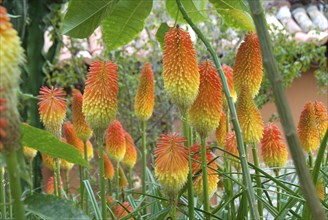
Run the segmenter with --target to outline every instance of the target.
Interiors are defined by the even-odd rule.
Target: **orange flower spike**
[[[222,85],[218,74],[216,69],[213,65],[211,61],[206,60],[199,63],[200,77],[200,81],[199,92],[197,97],[195,101],[192,105],[188,112],[189,118],[190,123],[200,135],[203,138],[207,137],[208,133],[218,127],[221,115],[222,109]]]
[[[41,101],[37,104],[39,105],[39,110],[40,118],[46,129],[55,136],[59,138],[60,138],[61,134],[61,127],[64,119],[66,115],[66,101],[63,97],[65,96],[63,89],[59,88],[55,88],[49,89],[49,88],[45,86],[40,89],[40,92],[38,97]]]
[[[155,162],[155,175],[163,188],[171,199],[174,199],[178,192],[184,185],[186,183],[189,169],[188,164],[188,153],[187,149],[184,145],[186,141],[183,137],[175,133],[169,133],[166,135],[162,134],[160,138],[158,138],[157,147],[154,152],[156,157]]]
[[[233,80],[236,91],[239,95],[243,88],[249,90],[252,98],[258,94],[262,81],[263,69],[261,53],[259,41],[256,33],[249,32],[245,37],[244,42],[240,46],[237,53],[233,70]]]
[[[225,139],[227,131],[226,114],[222,111],[219,123],[219,125],[216,129],[215,136],[216,136],[216,140],[218,144],[220,147],[224,146],[225,142]]]
[[[52,175],[47,181],[45,188],[45,190],[44,188],[46,194],[50,195],[54,194],[54,178]],[[61,180],[61,184],[63,187],[63,183]],[[58,193],[58,187],[57,185],[57,190],[56,190]]]
[[[231,131],[227,133],[225,139],[225,143],[224,148],[226,151],[239,157],[239,152],[237,146],[237,141],[235,132]],[[235,167],[236,170],[240,170],[241,167],[239,162],[237,160],[239,160],[231,155],[227,154],[226,155],[227,157],[231,159],[231,165]]]
[[[276,125],[272,123],[268,123],[264,128],[264,132],[263,137],[261,141],[261,145],[262,157],[264,162],[267,166],[271,168],[276,167],[281,167],[285,165],[287,161],[288,157],[288,152],[286,146],[283,142],[282,138],[281,133]]]
[[[298,133],[299,135],[302,148],[306,151],[309,152],[316,150],[319,146],[320,144],[320,140],[319,133],[317,125],[317,117],[316,119],[314,104],[311,102],[307,102],[309,103],[306,103],[302,112],[301,113],[298,125]]]
[[[195,144],[191,147],[192,159],[192,171],[193,175],[197,175],[195,179],[193,181],[193,187],[195,195],[202,199],[203,199],[203,184],[202,175],[201,154],[201,146],[197,144]],[[212,155],[210,150],[207,150],[206,154],[206,158],[208,165],[207,169],[208,177],[208,188],[209,198],[213,195],[217,188],[217,184],[219,180],[219,176],[217,172],[215,170],[219,169],[215,163],[213,155]],[[205,147],[208,149],[208,146]]]
[[[147,63],[143,67],[138,87],[135,99],[134,107],[135,109],[135,113],[138,118],[144,121],[148,120],[151,116],[153,112],[154,106],[154,80],[153,73],[151,68],[151,64]]]
[[[124,135],[125,135],[126,151],[125,155],[122,161],[122,162],[126,168],[131,169],[135,166],[137,159],[137,153],[135,145],[133,140],[131,136],[128,132],[125,132]]]
[[[118,204],[116,205],[115,214],[117,218],[117,219],[121,219],[126,216],[130,214],[129,213],[133,212],[133,210],[129,202],[123,202],[123,204]],[[132,216],[130,219],[133,220]],[[125,207],[122,207],[123,206]]]
[[[222,69],[227,79],[229,89],[231,97],[232,97],[233,102],[236,102],[237,98],[237,94],[234,88],[233,79],[233,70],[230,66],[223,64],[222,67]]]
[[[23,152],[26,159],[30,162],[32,162],[32,161],[36,155],[37,154],[37,150],[34,149],[26,146],[23,147]]]
[[[73,146],[78,150],[79,150],[83,158],[84,156],[84,144],[82,140],[77,137],[74,127],[72,123],[67,121],[68,122],[64,122],[63,127],[65,136],[68,144],[72,145]],[[88,160],[92,159],[93,155],[93,150],[92,145],[90,141],[88,141],[86,142],[87,146],[87,152]]]
[[[86,141],[90,139],[92,135],[92,131],[90,127],[88,125],[85,120],[85,118],[82,112],[82,103],[83,97],[80,91],[76,89],[74,89],[72,95],[73,93],[72,108],[72,119],[74,127],[74,129],[77,135],[81,140]]]
[[[318,128],[320,139],[322,139],[323,138],[328,127],[328,117],[327,110],[325,106],[322,102],[316,101],[312,104],[314,105],[316,121],[317,126],[316,127]]]
[[[106,149],[114,163],[120,162],[123,159],[126,152],[126,148],[125,137],[123,128],[121,124],[118,120],[114,120],[110,125],[107,130],[106,141]]]
[[[173,103],[177,105],[182,113],[186,112],[192,104],[196,98],[199,89],[200,79],[196,57],[196,53],[190,37],[189,33],[178,27],[176,28],[171,28],[165,35],[164,43],[163,62],[163,71],[164,87]]]
[[[54,171],[56,167],[56,163],[55,159],[46,154],[41,154],[42,158],[42,161],[43,165],[51,171]]]
[[[88,73],[85,90],[83,97],[82,111],[85,116],[87,122],[93,130],[97,138],[102,136],[108,127],[111,121],[116,117],[117,109],[118,81],[117,65],[109,61],[107,62],[96,61],[92,63]]]
[[[240,95],[237,102],[236,106],[236,110],[238,117],[239,122],[241,127],[243,136],[246,143],[250,143],[259,142],[262,137],[264,124],[262,117],[252,98],[248,92],[247,90],[243,90]]]
[[[114,176],[115,172],[114,167],[112,163],[108,158],[106,154],[104,152],[103,156],[104,160],[105,174],[105,178],[111,180],[115,177]]]

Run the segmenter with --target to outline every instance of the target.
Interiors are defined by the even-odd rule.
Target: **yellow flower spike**
[[[82,140],[77,137],[73,124],[70,122],[65,122],[63,125],[64,133],[68,144],[72,145],[73,146],[78,150],[79,150],[83,158],[84,158],[84,144]],[[88,160],[91,160],[93,157],[93,148],[91,143],[89,140],[86,142],[87,148],[87,152]]]
[[[33,160],[37,153],[37,150],[34,149],[30,147],[24,146],[23,148],[23,152],[26,159],[30,162]]]
[[[197,144],[195,144],[191,146],[192,160],[192,174],[197,176],[194,178],[193,183],[193,187],[195,195],[201,199],[203,199],[203,184],[202,175],[201,154],[201,146]],[[207,146],[206,145],[207,150],[206,155],[206,160],[208,164],[207,166],[208,180],[208,188],[209,198],[214,194],[217,188],[217,184],[219,180],[219,176],[216,170],[218,169],[218,168],[214,160],[214,158]]]
[[[110,159],[112,159],[115,164],[123,159],[126,152],[126,146],[125,139],[124,130],[121,124],[118,120],[114,120],[110,125],[107,130],[106,139],[106,149],[109,154]]]
[[[172,28],[165,34],[164,44],[163,61],[163,71],[164,87],[173,103],[177,105],[183,114],[187,111],[194,101],[196,99],[200,83],[200,79],[196,57],[196,53],[190,37],[189,33],[178,27]]]
[[[126,176],[121,166],[119,166],[119,185],[120,189],[126,188],[128,185],[128,181]]]
[[[83,97],[80,91],[76,89],[74,89],[72,95],[73,93],[72,108],[72,120],[74,127],[74,129],[77,135],[82,141],[86,141],[90,139],[92,135],[92,131],[90,127],[88,125],[85,120],[85,118],[82,112],[82,105]]]
[[[225,143],[224,148],[226,151],[239,157],[239,154],[237,142],[236,135],[234,131],[231,131],[227,133],[225,139]],[[240,170],[241,166],[239,161],[238,163],[238,159],[232,156],[233,155],[226,154],[227,158],[231,159],[231,165],[235,167],[236,170]]]
[[[74,164],[65,160],[61,159],[60,162],[60,169],[64,171],[69,171],[73,168]],[[62,136],[61,140],[62,142],[67,143],[67,142],[66,138],[63,138]]]
[[[49,88],[45,86],[40,89],[40,92],[38,97],[41,101],[37,104],[39,105],[39,110],[40,118],[46,129],[51,133],[58,138],[62,137],[61,136],[61,127],[64,119],[66,115],[66,101],[63,97],[65,96],[63,89],[59,88],[55,88],[49,89]]]
[[[101,138],[111,121],[116,117],[117,109],[118,81],[117,65],[109,61],[107,62],[96,61],[92,63],[87,76],[86,85],[83,97],[82,111],[85,116],[86,120],[88,124],[93,130],[97,138]]]
[[[307,152],[311,152],[315,150],[319,147],[320,143],[320,139],[319,132],[317,125],[317,120],[315,112],[314,104],[311,102],[307,102],[304,107],[303,111],[301,113],[298,125],[298,132],[302,148]]]
[[[112,180],[114,177],[115,172],[114,167],[112,163],[108,158],[106,154],[104,152],[103,156],[104,160],[105,176],[106,179]]]
[[[0,73],[1,85],[7,90],[13,89],[13,85],[19,85],[20,75],[19,65],[24,62],[24,53],[17,31],[13,27],[8,16],[7,17],[7,12],[4,7],[0,6],[0,58],[1,56],[0,63]]]
[[[234,88],[233,79],[233,70],[230,66],[223,64],[222,67],[222,69],[227,79],[228,85],[230,92],[230,94],[234,103],[237,101],[237,94]]]
[[[262,157],[264,162],[268,167],[272,168],[276,167],[277,168],[282,167],[286,164],[288,157],[288,152],[286,146],[283,142],[282,138],[281,133],[276,125],[272,123],[268,123],[264,128],[263,137],[261,141],[261,145]]]
[[[237,53],[233,70],[233,80],[236,91],[239,95],[244,88],[248,90],[252,98],[256,96],[258,93],[261,85],[263,72],[262,58],[261,53],[259,41],[256,33],[249,32],[245,37],[244,42],[240,46]]]
[[[236,106],[236,110],[238,118],[244,139],[245,143],[250,143],[259,142],[262,137],[263,133],[263,129],[264,125],[262,117],[252,98],[252,97],[247,90],[242,90],[242,91],[238,99]]]
[[[327,110],[325,106],[322,102],[316,101],[313,104],[314,106],[316,121],[317,126],[316,127],[318,128],[320,139],[322,139],[323,138],[328,127],[328,117]]]
[[[190,108],[188,113],[189,117],[189,121],[191,125],[203,138],[207,137],[208,133],[215,129],[219,124],[220,119],[222,110],[222,85],[218,74],[216,69],[213,65],[211,61],[205,60],[199,64],[200,77],[200,81],[199,92],[197,97],[195,101]]]
[[[171,201],[174,201],[179,191],[184,185],[186,183],[189,170],[188,163],[188,151],[184,144],[185,144],[186,140],[181,136],[175,133],[169,133],[166,135],[162,134],[160,138],[158,138],[157,143],[157,147],[154,152],[156,157],[155,162],[155,175],[164,190],[168,195]]]
[[[143,67],[139,82],[138,88],[136,93],[134,107],[136,116],[140,119],[144,121],[148,120],[151,116],[153,112],[154,106],[154,79],[151,64],[147,63]]]
[[[225,139],[227,131],[227,125],[226,118],[226,114],[222,111],[219,123],[219,125],[216,129],[215,133],[217,144],[221,147],[223,147],[225,143]]]
[[[137,153],[135,145],[133,140],[131,136],[128,132],[125,132],[124,134],[125,138],[126,148],[126,152],[122,161],[122,163],[126,168],[131,169],[135,166],[137,159]]]

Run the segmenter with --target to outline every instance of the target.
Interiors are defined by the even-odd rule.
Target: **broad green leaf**
[[[206,13],[206,6],[207,0],[181,0],[182,5],[183,5],[185,10],[188,15],[193,21],[193,22],[197,23],[208,20]],[[166,3],[166,8],[171,18],[176,19],[177,17],[177,23],[187,23],[184,19],[180,11],[179,10],[175,0],[167,0]]]
[[[35,149],[52,157],[57,158],[65,159],[69,162],[79,165],[88,166],[86,162],[82,157],[81,153],[75,148],[71,145],[64,143],[54,136],[48,132],[22,123],[21,128],[22,135],[21,142],[23,146],[27,146]]]
[[[225,0],[226,1],[220,0],[210,0],[210,1],[215,7],[227,25],[233,28],[238,29],[249,31],[255,31],[255,26],[254,26],[252,18],[248,12],[246,6],[242,0],[233,0],[229,1]]]
[[[166,24],[168,23],[161,23],[161,24],[156,33],[156,40],[159,42],[162,49],[164,48],[164,40],[165,34],[169,29],[170,27]]]
[[[76,206],[72,201],[61,199],[55,196],[38,194],[33,195],[29,196],[23,201],[26,206],[26,210],[44,219],[54,219],[52,220],[59,219],[90,219],[83,211]]]
[[[67,12],[64,18],[63,25],[63,34],[76,38],[85,38],[91,35],[95,29],[99,26],[102,20],[108,15],[115,4],[116,0],[70,0]]]
[[[103,28],[103,33],[104,39],[106,46],[109,51],[117,48],[128,43],[136,37],[138,33],[142,31],[144,27],[144,21],[149,15],[151,11],[153,2],[150,0],[124,0],[118,2],[113,9],[109,16],[102,22]]]

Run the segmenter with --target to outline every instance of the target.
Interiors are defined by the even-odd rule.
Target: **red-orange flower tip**
[[[315,150],[319,147],[320,143],[319,126],[318,128],[314,104],[311,102],[307,102],[309,103],[306,103],[302,112],[301,113],[298,125],[298,132],[302,148],[307,152],[311,152]]]
[[[236,110],[238,117],[238,118],[244,139],[245,142],[250,143],[259,142],[262,137],[263,133],[263,129],[264,125],[262,117],[252,98],[247,90],[243,90],[240,95],[237,102],[236,106]]]
[[[104,152],[103,156],[104,160],[105,174],[105,178],[110,179],[108,180],[112,180],[114,176],[115,172],[114,167],[112,163],[108,158],[106,154]]]
[[[48,194],[49,195],[54,194],[54,177],[52,176],[50,176],[46,183],[45,189],[44,189],[46,194]],[[61,184],[63,187],[63,183],[61,180]],[[56,185],[57,189],[56,191],[58,192],[58,185],[57,187]]]
[[[171,199],[175,197],[178,192],[184,185],[186,183],[189,169],[188,164],[188,154],[187,149],[184,145],[186,141],[183,137],[175,133],[169,133],[166,135],[162,134],[160,138],[158,138],[157,147],[154,152],[156,157],[155,162],[155,175],[163,188]]]
[[[233,79],[233,70],[230,66],[223,64],[222,67],[222,69],[227,79],[228,86],[230,91],[230,94],[232,98],[233,102],[236,102],[237,98],[237,94],[234,88]]]
[[[211,61],[205,60],[199,64],[200,77],[200,81],[199,92],[197,97],[195,101],[192,105],[188,112],[189,118],[190,123],[200,135],[203,138],[207,137],[208,133],[214,130],[219,124],[221,114],[222,110],[222,85],[220,80],[216,69],[213,65]]]
[[[198,91],[199,87],[200,79],[196,57],[196,53],[189,34],[188,32],[181,29],[182,28],[176,27],[178,28],[171,28],[165,35],[164,43],[163,62],[163,71],[164,87],[173,103],[175,103],[183,113],[187,111],[192,104],[196,98]]]
[[[216,129],[215,135],[216,137],[217,144],[222,147],[225,143],[225,139],[227,131],[226,114],[222,111],[219,123],[219,125]]]
[[[197,175],[193,181],[193,187],[195,195],[200,198],[203,199],[203,184],[202,175],[201,154],[201,146],[197,144],[195,144],[191,146],[192,160],[192,171],[193,175]],[[206,155],[206,160],[208,164],[207,168],[208,180],[208,188],[209,198],[213,195],[217,188],[217,184],[219,180],[219,176],[216,170],[218,169],[218,168],[214,160],[214,158],[208,146],[205,147],[207,148]]]
[[[110,125],[107,130],[106,141],[106,148],[108,152],[110,157],[115,163],[120,161],[123,159],[126,152],[126,146],[125,139],[124,130],[121,124],[118,120],[114,120]]]
[[[328,128],[328,118],[327,109],[323,103],[318,101],[316,101],[312,104],[314,104],[315,114],[317,127],[319,132],[320,139],[322,139],[324,137],[325,133]]]
[[[274,168],[272,167],[278,168],[283,166],[286,164],[288,157],[288,152],[286,147],[282,139],[281,134],[278,127],[274,124],[272,123],[268,123],[264,128],[264,130],[263,137],[261,141],[261,145],[262,157],[265,164],[269,167]]]
[[[153,112],[154,106],[154,79],[151,64],[147,63],[143,67],[135,99],[134,107],[136,116],[142,120],[144,121],[148,120],[151,116]]]
[[[86,85],[83,97],[82,111],[85,116],[87,122],[93,130],[97,138],[101,138],[111,121],[116,117],[117,107],[118,84],[118,80],[117,65],[109,61],[107,62],[96,61],[92,63],[87,76]]]
[[[245,37],[244,42],[240,46],[237,53],[233,70],[233,79],[234,85],[238,95],[241,93],[242,89],[246,89],[250,91],[250,95],[253,97],[258,94],[261,85],[263,72],[262,60],[260,46],[258,38],[256,34],[249,32]]]
[[[128,216],[126,215],[130,215],[128,214],[134,211],[133,210],[129,202],[123,202],[122,206],[121,204],[117,204],[115,212],[115,214],[118,220],[119,219],[123,219],[123,217]],[[131,220],[134,218],[130,218]]]
[[[231,131],[226,134],[225,141],[224,149],[228,152],[237,156],[239,156],[239,152],[237,146],[237,141],[235,132]],[[241,168],[237,158],[236,158],[229,154],[226,154],[226,155],[230,160],[231,161],[231,165],[235,167],[236,170],[238,170]]]
[[[77,135],[81,140],[86,141],[91,138],[92,134],[92,130],[91,129],[86,122],[85,118],[82,112],[82,105],[83,97],[80,91],[76,89],[74,89],[72,95],[73,93],[72,108],[72,120],[74,127],[74,129]]]
[[[127,168],[129,169],[133,168],[136,163],[137,159],[137,153],[135,145],[133,139],[129,133],[127,132],[124,133],[125,137],[126,149],[126,152],[122,161],[123,165]]]
[[[54,135],[59,138],[60,138],[61,134],[61,127],[64,119],[66,115],[66,101],[64,97],[65,95],[63,89],[59,88],[55,88],[49,89],[49,88],[45,86],[40,89],[40,92],[38,97],[41,101],[37,104],[39,105],[39,110],[40,118],[46,129]]]

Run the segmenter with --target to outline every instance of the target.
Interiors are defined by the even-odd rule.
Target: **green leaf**
[[[64,159],[68,161],[77,165],[88,166],[87,162],[83,159],[81,153],[75,148],[71,145],[65,143],[61,141],[57,138],[48,132],[44,130],[39,129],[26,124],[22,124],[21,127],[22,136],[21,141],[22,145],[30,147],[48,155],[55,158],[59,158]]]
[[[153,2],[150,0],[125,0],[123,1],[119,1],[113,9],[109,16],[103,21],[103,33],[104,39],[106,46],[109,51],[117,48],[128,43],[132,40],[143,30],[144,26],[144,21],[149,15],[151,11]]]
[[[192,20],[193,22],[197,23],[208,20],[206,13],[206,6],[207,0],[181,0],[181,2],[185,9],[188,15]],[[166,8],[171,18],[176,19],[178,13],[178,18],[176,22],[179,23],[187,23],[184,19],[180,11],[179,10],[175,0],[167,0],[166,3]]]
[[[156,40],[159,42],[162,49],[164,48],[164,40],[165,34],[169,29],[170,27],[166,24],[168,23],[161,23],[161,24],[156,33]]]
[[[99,26],[102,20],[108,15],[115,4],[116,0],[70,0],[69,3],[68,10],[64,18],[63,25],[63,34],[76,38],[85,38],[91,35],[95,29]]]
[[[242,0],[228,0],[230,1],[224,0],[210,0],[210,1],[215,7],[227,25],[233,28],[238,29],[249,31],[255,31],[255,27],[251,16],[248,12],[248,8],[247,7]]]
[[[24,202],[26,206],[26,210],[44,219],[90,219],[81,209],[77,208],[75,204],[72,201],[61,199],[55,196],[38,194],[34,194],[26,198]]]

